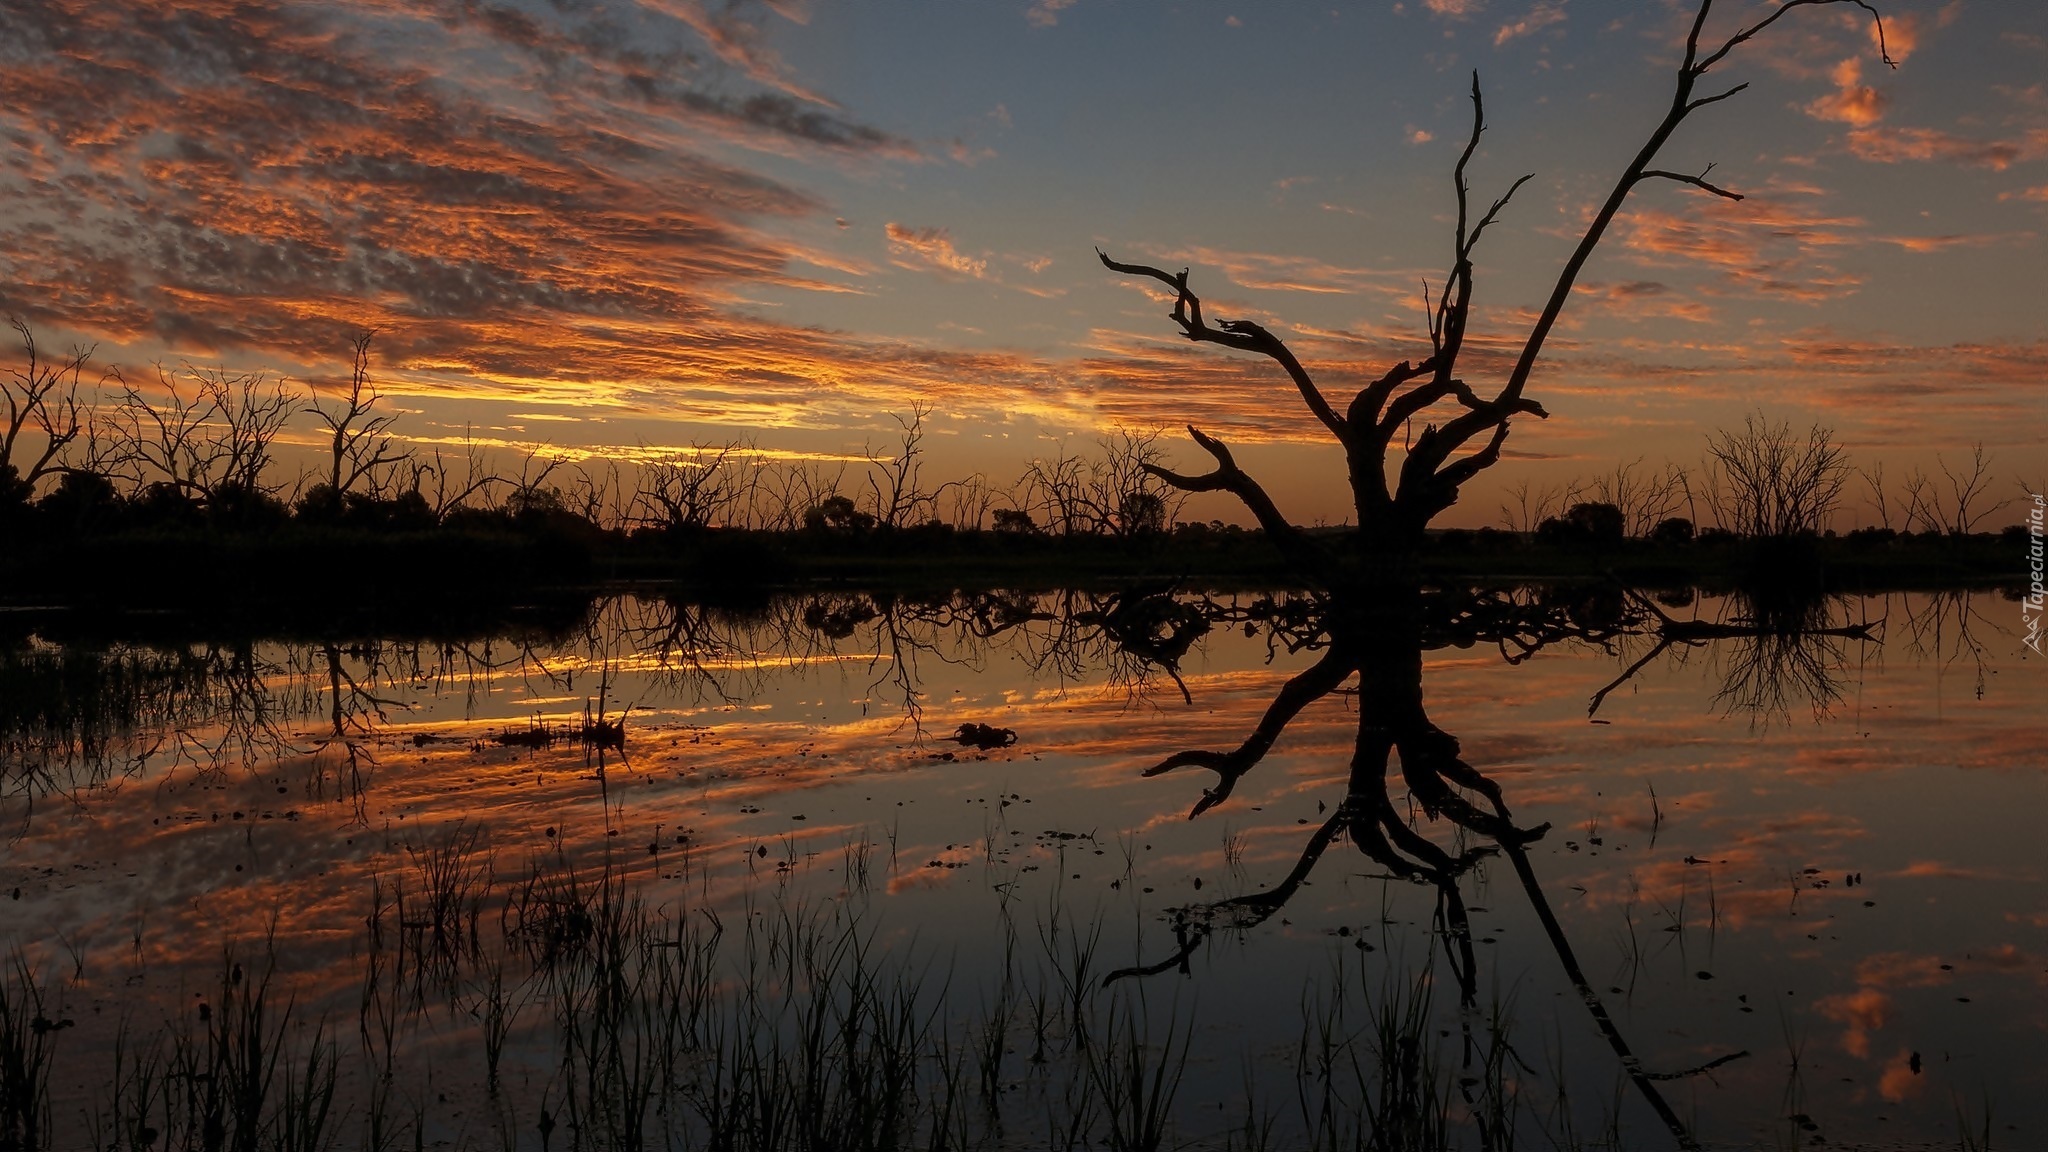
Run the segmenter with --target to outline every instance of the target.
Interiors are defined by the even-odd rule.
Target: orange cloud
[[[1837,90],[1806,105],[1807,114],[1819,119],[1842,122],[1857,127],[1866,127],[1876,123],[1882,118],[1887,101],[1883,94],[1861,82],[1861,60],[1853,57],[1840,61],[1831,75]]]
[[[1862,988],[1854,993],[1829,996],[1817,1001],[1815,1008],[1822,1016],[1846,1025],[1841,1043],[1845,1052],[1859,1058],[1867,1058],[1869,1054],[1871,1033],[1881,1030],[1890,1016],[1891,1002],[1889,995],[1872,988]]]
[[[1822,257],[1828,250],[1855,243],[1863,219],[1809,211],[1783,194],[1757,194],[1739,202],[1720,200],[1688,204],[1680,213],[1639,206],[1622,223],[1622,245],[1638,262],[1655,266],[1706,265],[1719,271],[1724,291],[1813,302],[1848,294],[1860,286],[1860,278],[1832,266]]]
[[[981,279],[987,276],[987,259],[968,256],[958,251],[946,229],[934,227],[915,228],[892,222],[884,227],[894,261],[899,267],[934,270]]]
[[[283,326],[304,329],[304,312],[325,315],[319,338],[378,318],[433,325],[539,316],[702,317],[723,307],[721,281],[835,287],[789,271],[806,254],[756,233],[753,220],[815,213],[811,197],[707,154],[687,136],[742,137],[772,146],[901,153],[904,143],[781,90],[738,96],[674,78],[663,56],[611,48],[617,29],[579,25],[557,28],[506,12],[419,33],[419,52],[453,55],[480,43],[495,48],[513,77],[434,75],[371,43],[376,10],[190,9],[172,0],[149,0],[112,12],[78,0],[59,0],[46,49],[0,73],[0,116],[44,163],[1,178],[20,209],[5,221],[6,306],[86,330],[211,349],[264,343],[278,310],[294,312]],[[574,108],[554,115],[511,112],[499,87]],[[621,83],[659,124],[612,118]]]
[[[739,5],[726,5],[713,13],[695,0],[642,0],[650,7],[673,17],[690,28],[712,49],[719,59],[738,68],[751,79],[805,102],[828,106],[832,102],[791,80],[780,57],[765,43],[760,27],[748,18],[752,11]],[[800,11],[771,4],[765,6],[792,21],[803,22]]]
[[[2001,171],[2018,162],[2034,160],[2048,154],[2048,129],[2033,129],[2012,140],[1976,140],[1929,128],[1868,126],[1852,129],[1847,138],[1850,151],[1861,159],[1878,163],[1925,162],[1946,162]]]
[[[1876,20],[1863,21],[1872,52],[1882,51],[1897,64],[1903,64],[1919,47],[1924,35],[1920,18],[1914,13],[1890,13],[1880,22]],[[1936,23],[1938,27],[1946,27],[1958,12],[1956,4],[1950,4],[1937,14]]]
[[[1901,1048],[1887,1064],[1880,1078],[1879,1089],[1881,1096],[1889,1102],[1897,1103],[1922,1091],[1927,1082],[1914,1067],[1913,1057],[1909,1050]]]
[[[1577,296],[1593,310],[1607,313],[1631,320],[1658,318],[1680,319],[1696,323],[1710,323],[1716,318],[1713,309],[1701,302],[1676,293],[1667,285],[1658,281],[1631,280],[1616,282],[1586,282],[1578,286]]]
[[[1247,289],[1330,294],[1368,294],[1391,299],[1412,298],[1417,292],[1422,275],[1440,276],[1442,272],[1425,273],[1407,270],[1377,270],[1344,266],[1309,256],[1227,250],[1198,246],[1180,246],[1171,250],[1153,249],[1148,252],[1170,262],[1202,264],[1222,271],[1232,283]]]

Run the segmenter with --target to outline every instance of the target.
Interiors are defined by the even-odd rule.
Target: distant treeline
[[[349,382],[328,395],[263,372],[156,367],[154,386],[138,389],[117,369],[92,376],[90,348],[51,360],[18,320],[19,362],[3,380],[8,417],[0,462],[0,536],[11,542],[0,575],[13,591],[134,595],[145,588],[241,585],[281,579],[302,590],[421,590],[442,577],[459,581],[442,594],[618,577],[678,578],[701,583],[884,577],[937,568],[1033,574],[1285,575],[1279,557],[1256,531],[1183,519],[1185,495],[1162,479],[1159,436],[1119,429],[1086,452],[1058,451],[1033,461],[1009,484],[980,475],[934,483],[926,474],[924,407],[900,417],[897,442],[849,462],[779,461],[744,444],[697,445],[632,461],[572,461],[535,452],[496,460],[476,443],[437,448],[403,441],[370,375],[370,337],[355,341]],[[1497,528],[1439,532],[1430,546],[1433,568],[1542,572],[1619,565],[1719,571],[1755,558],[1755,541],[1814,543],[1766,549],[1775,563],[1843,560],[1954,575],[1998,575],[2005,553],[1977,531],[2008,504],[1980,447],[1966,464],[1887,483],[1881,467],[1858,471],[1823,427],[1801,433],[1759,417],[1710,437],[1697,467],[1628,462],[1591,479],[1511,490]],[[317,467],[288,472],[275,451],[289,430],[311,425],[324,451]],[[1824,546],[1853,492],[1873,523]],[[1342,529],[1319,533],[1342,548]]]

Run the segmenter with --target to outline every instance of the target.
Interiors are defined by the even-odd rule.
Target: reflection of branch
[[[1909,651],[1921,660],[1931,660],[1942,670],[1967,658],[1974,666],[1977,696],[1982,698],[1987,670],[1983,646],[1975,634],[1975,624],[1984,619],[1972,606],[1973,594],[1967,589],[1930,593],[1921,607],[1908,612]]]
[[[1743,1058],[1748,1058],[1752,1054],[1745,1049],[1721,1056],[1695,1067],[1674,1072],[1644,1073],[1644,1079],[1662,1081],[1684,1079],[1708,1073],[1714,1069]]]
[[[1240,777],[1264,758],[1289,723],[1309,704],[1327,695],[1357,670],[1356,657],[1334,648],[1313,665],[1288,681],[1244,742],[1234,751],[1185,750],[1168,757],[1142,774],[1149,779],[1188,766],[1208,768],[1219,775],[1217,787],[1204,791],[1188,815],[1191,820],[1226,800]]]
[[[1673,1078],[1648,1074],[1607,1011],[1600,997],[1587,980],[1570,943],[1549,904],[1523,847],[1516,844],[1502,844],[1503,851],[1510,861],[1566,974],[1627,1074],[1683,1149],[1696,1149],[1700,1146],[1652,1081]],[[1715,1063],[1725,1063],[1730,1057]]]
[[[1287,520],[1261,486],[1235,463],[1232,452],[1221,442],[1189,424],[1188,431],[1198,444],[1216,460],[1217,468],[1202,476],[1189,476],[1152,464],[1142,465],[1146,472],[1186,492],[1225,491],[1237,496],[1252,513],[1269,540],[1293,561],[1306,567],[1307,574],[1323,571],[1329,560],[1327,553]]]
[[[1793,698],[1810,700],[1817,712],[1823,711],[1841,694],[1837,669],[1842,662],[1842,651],[1832,640],[1845,639],[1876,643],[1875,624],[1831,625],[1828,600],[1751,611],[1731,623],[1672,617],[1641,595],[1630,590],[1628,598],[1656,620],[1657,644],[1591,697],[1587,715],[1595,716],[1607,697],[1675,646],[1702,647],[1721,640],[1739,640],[1725,669],[1723,684],[1715,698],[1731,711],[1744,710],[1766,717],[1785,714]]]
[[[1309,839],[1292,871],[1278,884],[1268,890],[1176,911],[1173,928],[1179,945],[1173,954],[1154,964],[1129,967],[1110,972],[1103,981],[1105,987],[1120,979],[1132,976],[1150,976],[1175,968],[1185,970],[1185,963],[1214,929],[1216,921],[1228,917],[1228,926],[1240,930],[1254,927],[1285,906],[1312,871],[1318,860],[1354,818],[1348,801],[1340,806]]]
[[[1614,690],[1632,679],[1647,666],[1667,651],[1677,641],[1669,635],[1662,635],[1656,644],[1647,653],[1632,664],[1613,680],[1601,688],[1592,696],[1588,709],[1588,717],[1595,715],[1608,695]],[[1688,644],[1698,644],[1700,641],[1683,641]]]

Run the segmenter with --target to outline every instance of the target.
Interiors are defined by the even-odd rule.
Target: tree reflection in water
[[[1107,981],[1189,970],[1189,960],[1215,930],[1253,928],[1286,906],[1331,847],[1343,839],[1392,875],[1436,888],[1434,923],[1459,992],[1466,1072],[1485,1050],[1473,1034],[1479,974],[1461,880],[1479,860],[1498,854],[1510,864],[1566,976],[1626,1075],[1681,1148],[1700,1147],[1658,1084],[1699,1074],[1749,1055],[1735,1051],[1688,1070],[1651,1070],[1638,1057],[1587,977],[1541,886],[1526,849],[1549,831],[1549,824],[1519,825],[1500,786],[1465,760],[1459,740],[1432,721],[1424,705],[1423,668],[1426,651],[1491,644],[1516,664],[1561,641],[1581,641],[1611,648],[1631,640],[1648,648],[1593,697],[1588,712],[1596,712],[1611,692],[1666,654],[1718,642],[1726,645],[1721,703],[1770,717],[1802,697],[1822,712],[1839,695],[1843,640],[1874,640],[1870,625],[1832,626],[1830,604],[1820,601],[1791,614],[1750,611],[1728,622],[1673,619],[1642,595],[1570,597],[1424,589],[1411,585],[1324,594],[1277,614],[1273,631],[1290,648],[1320,650],[1318,660],[1286,683],[1244,741],[1233,750],[1179,750],[1144,772],[1149,778],[1197,767],[1217,774],[1189,811],[1192,820],[1226,803],[1239,781],[1260,763],[1303,709],[1355,680],[1357,727],[1345,796],[1308,841],[1285,879],[1264,891],[1179,909],[1172,916],[1177,948],[1159,961],[1112,972]],[[1394,771],[1423,817],[1455,828],[1460,849],[1443,848],[1397,806],[1388,784]],[[1499,1114],[1498,1103],[1473,1097],[1486,1080],[1468,1073],[1458,1081],[1480,1123]]]

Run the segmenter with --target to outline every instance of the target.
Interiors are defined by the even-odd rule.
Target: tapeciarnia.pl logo
[[[2048,589],[2044,589],[2044,513],[2048,513],[2048,494],[2031,494],[2032,505],[2028,513],[2028,563],[2030,579],[2028,591],[2022,602],[2023,642],[2038,655],[2043,653],[2041,632],[2044,607],[2044,600],[2048,600]]]

